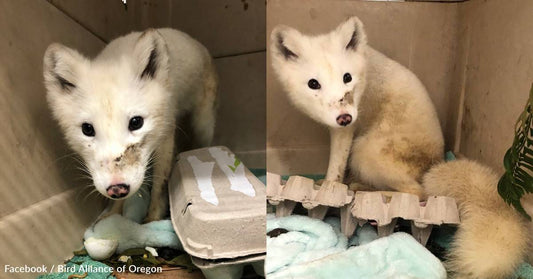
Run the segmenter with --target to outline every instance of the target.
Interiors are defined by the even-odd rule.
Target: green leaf
[[[512,153],[512,148],[509,148],[505,154],[503,162],[504,163],[504,167],[506,171],[511,171]]]
[[[196,267],[192,262],[190,256],[187,254],[183,254],[178,256],[177,256],[170,260],[165,261],[166,264],[173,266],[185,267],[186,268],[189,270],[194,270],[197,268]]]
[[[158,266],[162,264],[163,264],[164,259],[163,261],[161,261],[155,257],[149,252],[147,251],[145,255],[143,255],[142,260],[147,263],[150,264],[155,265],[153,266]]]
[[[523,195],[527,193],[533,193],[533,178],[531,174],[533,171],[533,131],[532,127],[533,117],[532,111],[533,103],[533,84],[530,91],[528,102],[527,102],[524,110],[518,118],[515,125],[515,134],[512,146],[506,151],[503,161],[505,172],[500,179],[498,183],[498,192],[504,201],[513,207],[526,218],[531,221],[531,217],[527,214],[520,201]]]
[[[232,165],[228,165],[229,168],[234,172],[235,172],[237,168],[241,163],[241,161],[237,158],[236,157],[233,165],[232,167]]]
[[[499,180],[498,187],[498,192],[500,196],[501,196],[506,203],[510,204],[513,199],[511,196],[511,184],[510,180],[506,177],[508,174],[509,173],[505,173],[503,177]]]
[[[130,248],[132,249],[125,250],[125,251],[121,253],[121,255],[128,256],[136,256],[141,255],[141,256],[149,252],[147,251],[143,248]]]
[[[81,249],[73,252],[73,254],[76,256],[84,256],[88,255],[88,253],[85,248],[83,248]]]

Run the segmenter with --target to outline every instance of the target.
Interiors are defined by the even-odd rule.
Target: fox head
[[[358,113],[358,105],[365,88],[366,62],[365,58],[366,36],[361,22],[357,17],[352,17],[340,25],[330,33],[316,36],[307,36],[292,28],[285,26],[278,26],[271,32],[271,52],[273,68],[288,94],[290,100],[296,107],[318,122],[334,128],[338,128],[350,125],[356,120]]]
[[[141,35],[129,49],[123,49],[123,53],[114,53],[115,57],[108,57],[91,61],[75,51],[59,44],[51,44],[44,55],[44,78],[47,91],[47,100],[55,118],[59,123],[69,144],[82,158],[97,190],[104,196],[114,199],[127,198],[136,192],[142,185],[147,167],[150,162],[154,150],[168,130],[173,128],[173,107],[169,100],[168,84],[169,60],[168,49],[162,36],[155,30],[148,30]]]

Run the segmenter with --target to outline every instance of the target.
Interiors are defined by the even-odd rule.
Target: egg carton
[[[322,186],[316,185],[314,180],[300,176],[292,176],[284,183],[279,175],[267,172],[267,191],[266,193],[269,203],[276,206],[276,217],[287,216],[291,214],[297,202],[301,203],[303,207],[307,209],[309,216],[314,218],[323,219],[325,216],[329,207],[344,207],[352,201],[354,196],[354,192],[349,190],[346,184],[329,181],[325,181]]]
[[[323,186],[318,185],[311,179],[299,176],[292,176],[284,182],[279,174],[267,173],[267,188],[266,193],[269,203],[276,206],[276,216],[279,217],[291,215],[296,203],[301,203],[304,208],[308,209],[308,215],[313,218],[323,219],[327,213],[328,207],[340,208],[341,231],[348,237],[354,233],[357,225],[361,226],[367,222],[376,222],[379,237],[390,235],[393,231],[399,217],[411,222],[411,233],[424,247],[434,225],[451,224],[456,225],[460,223],[459,215],[455,199],[441,196],[431,196],[426,201],[421,203],[418,196],[409,193],[378,191],[374,192],[354,191],[349,190],[347,185],[338,182],[324,181]]]
[[[266,223],[265,185],[245,167],[243,163],[226,147],[218,146],[187,151],[179,154],[169,181],[169,194],[172,224],[186,252],[192,256],[194,262],[203,272],[208,279],[221,278],[220,272],[231,270],[231,274],[242,272],[242,267],[247,263],[258,265],[263,261],[266,251],[265,237]],[[235,279],[241,277],[225,277]]]

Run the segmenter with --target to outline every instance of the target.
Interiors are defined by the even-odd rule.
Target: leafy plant
[[[524,209],[520,201],[521,197],[527,193],[533,193],[533,178],[531,175],[533,172],[533,131],[532,127],[533,117],[533,87],[532,85],[527,103],[524,110],[519,117],[515,126],[515,135],[513,143],[504,156],[504,161],[505,172],[499,181],[498,186],[498,192],[503,199],[530,221],[531,218]]]
[[[186,268],[190,271],[196,270],[197,268],[192,262],[190,256],[184,252],[169,248],[159,248],[157,253],[162,252],[161,249],[173,250],[170,254],[168,253],[167,257],[163,256],[155,257],[149,252],[143,248],[133,248],[126,250],[119,254],[115,254],[106,260],[101,260],[100,262],[108,266],[116,268],[125,265],[129,267],[131,265],[148,267],[155,266],[160,266],[181,267]],[[85,260],[84,256],[89,256],[85,248],[73,252],[75,256],[71,259],[69,261],[76,264],[82,264]],[[130,257],[126,263],[118,259],[122,256],[128,256]]]

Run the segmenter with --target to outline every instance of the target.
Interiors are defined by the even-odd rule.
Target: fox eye
[[[345,73],[343,77],[343,81],[344,83],[348,83],[352,81],[352,78],[350,74],[349,73]]]
[[[83,123],[81,126],[83,134],[86,136],[90,137],[94,137],[95,136],[95,132],[94,128],[91,124],[87,123]]]
[[[135,116],[130,119],[128,129],[131,131],[137,130],[141,128],[143,126],[143,122],[144,122],[142,117],[140,116]]]
[[[314,90],[317,90],[321,88],[321,86],[319,82],[315,79],[310,79],[308,82],[308,87]]]

